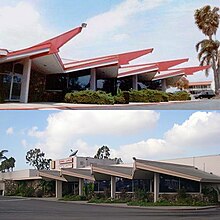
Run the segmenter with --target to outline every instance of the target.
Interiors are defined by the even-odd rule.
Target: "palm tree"
[[[0,167],[0,171],[5,172],[7,169],[8,173],[10,170],[13,171],[13,169],[15,166],[15,159],[13,157],[9,157],[11,158],[6,159],[1,163]]]
[[[7,159],[7,157],[3,155],[9,151],[7,150],[1,150],[0,153],[0,161],[4,159]]]
[[[219,26],[220,15],[219,14],[219,9],[218,7],[210,8],[212,7],[208,5],[196,10],[194,15],[195,21],[195,22],[198,27],[208,39],[203,40],[198,43],[197,42],[196,49],[198,53],[199,51],[198,58],[200,62],[200,65],[211,65],[214,73],[215,89],[216,93],[220,92],[219,91],[220,85],[220,56],[219,45],[219,41],[215,40],[213,40],[213,36],[215,36]],[[208,70],[207,69],[206,74],[207,75],[208,74]]]
[[[220,86],[220,72],[219,74],[220,66],[220,61],[219,52],[220,42],[216,40],[215,41],[213,40],[206,39],[201,41],[196,44],[196,49],[198,53],[198,57],[201,66],[207,65],[211,65],[213,70],[215,83],[215,89],[217,93]],[[209,70],[210,69],[207,69],[205,70],[206,76],[208,76]]]
[[[194,14],[195,22],[200,30],[202,31],[204,35],[208,36],[210,40],[212,40],[212,36],[217,34],[216,33],[219,25],[219,19],[220,15],[218,13],[219,9],[218,7],[214,7],[212,10],[210,5],[206,5],[200,9],[197,9]]]

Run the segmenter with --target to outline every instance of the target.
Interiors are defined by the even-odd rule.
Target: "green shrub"
[[[44,194],[42,189],[37,189],[35,192],[35,196],[39,198],[43,197],[43,193]]]
[[[62,199],[62,200],[67,201],[86,201],[87,199],[87,197],[82,195],[81,196],[79,195],[65,195]]]
[[[21,193],[21,196],[26,197],[34,197],[35,191],[36,190],[32,187],[27,187],[23,189]]]
[[[191,98],[190,99],[190,94],[185,91],[179,91],[181,92],[172,93],[168,93],[169,99],[169,101],[179,101],[190,100]]]
[[[129,104],[129,98],[130,96],[128,91],[122,91],[119,89],[118,88],[117,94],[118,95],[114,96],[114,103],[117,104]]]
[[[114,96],[114,103],[117,104],[125,104],[126,102],[124,97],[122,96],[124,95],[116,95],[118,96]]]
[[[135,90],[130,91],[130,102],[168,102],[169,100],[169,99],[168,95],[164,92],[156,90],[155,90],[144,89],[139,91]]]
[[[137,188],[134,193],[134,196],[133,201],[138,201],[149,202],[150,200],[150,196],[149,192],[144,191],[146,190],[140,189]]]
[[[68,93],[65,95],[65,102],[69,103],[82,104],[114,104],[114,98],[110,95],[112,94],[108,94],[102,91],[97,91],[85,90],[83,91]]]
[[[218,194],[216,190],[212,187],[204,187],[202,190],[202,192],[207,201],[211,203],[217,203],[218,201]]]

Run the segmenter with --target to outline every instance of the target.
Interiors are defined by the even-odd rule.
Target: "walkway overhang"
[[[180,78],[185,75],[185,76],[189,75],[193,75],[195,73],[199,71],[202,71],[210,68],[210,66],[201,66],[197,67],[189,67],[179,68],[171,69],[164,71],[160,72],[160,74],[158,74],[154,77],[153,81],[167,79],[176,77],[177,79],[178,77]]]
[[[122,67],[119,69],[118,78],[121,78],[129,76],[138,75],[138,76],[143,78],[148,81],[152,80],[156,74],[159,69],[158,69],[157,65],[153,64],[154,65],[149,65],[145,64],[147,65],[139,67],[138,66],[134,67],[130,66]]]
[[[98,166],[93,165],[91,168],[92,174],[96,177],[97,173],[100,177],[102,174],[104,179],[104,176],[112,176],[122,178],[128,179],[132,179],[132,175],[133,169],[132,167],[114,166]]]
[[[146,50],[142,50],[130,52],[119,54],[101,57],[89,59],[67,63],[64,66],[64,68],[66,73],[70,72],[74,72],[82,70],[91,69],[96,69],[97,77],[97,79],[102,78],[117,78],[121,65],[129,64],[130,61],[140,57],[144,55],[146,55],[152,52],[154,50],[152,49],[144,49]]]
[[[139,169],[161,174],[169,175],[177,177],[191,180],[199,182],[214,183],[220,183],[220,177],[202,171],[192,166],[183,165],[167,163],[162,162],[152,161],[143,160],[135,159],[134,164],[135,162],[134,168],[138,170]]]
[[[45,73],[60,73],[64,72],[64,69],[62,61],[60,58],[58,53],[60,48],[74,37],[79,34],[82,30],[82,27],[78,27],[65,33],[48,40],[41,43],[28,48],[11,52],[9,52],[6,50],[0,50],[0,63],[2,63],[18,61],[28,58],[32,59],[34,63],[34,67],[39,70],[40,70]]]
[[[89,180],[94,182],[95,180],[93,176],[91,174],[91,170],[89,169],[78,169],[68,168],[65,168],[61,169],[61,171],[62,175],[66,177],[68,180],[68,177],[71,177],[79,179],[84,179]]]
[[[60,171],[44,170],[40,171],[38,173],[39,176],[46,180],[55,180],[67,182],[67,181],[62,175]]]

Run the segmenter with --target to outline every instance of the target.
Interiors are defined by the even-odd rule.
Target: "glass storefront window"
[[[74,90],[78,91],[85,90],[90,88],[90,75],[86,75],[77,77],[75,77],[71,75],[68,78],[68,90]]]
[[[83,73],[70,73],[68,74],[56,74],[48,75],[46,78],[46,90],[53,90],[68,91],[72,91],[77,90],[75,91],[85,90],[90,88],[90,75],[86,75]]]
[[[128,91],[132,89],[132,77],[125,77],[122,79],[118,79],[117,82],[117,88],[118,88],[123,91]]]
[[[188,192],[200,192],[200,183],[195,181],[184,179],[180,179],[180,187],[181,189],[185,189],[187,193]]]
[[[110,181],[95,181],[94,186],[94,191],[97,192],[103,192],[109,189],[110,189]]]
[[[113,95],[116,94],[116,80],[114,79],[98,79],[97,82],[97,90],[101,90],[106,92],[107,93],[112,93]]]
[[[179,178],[177,177],[170,176],[162,174],[160,176],[160,190],[158,191],[163,192],[177,192],[179,189]]]

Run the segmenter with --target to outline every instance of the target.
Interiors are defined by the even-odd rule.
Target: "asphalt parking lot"
[[[220,214],[220,209],[218,208],[199,210],[157,210],[142,208],[130,208],[102,206],[91,205],[87,204],[65,203],[66,202],[49,201],[30,199],[23,199],[4,197],[0,197],[0,219],[3,220],[39,220],[57,220],[55,219],[70,220],[80,219],[87,220],[112,219],[116,220],[121,219],[131,220],[148,219],[156,220],[161,219],[170,220],[174,219],[205,220],[207,219],[212,220],[219,220]]]

